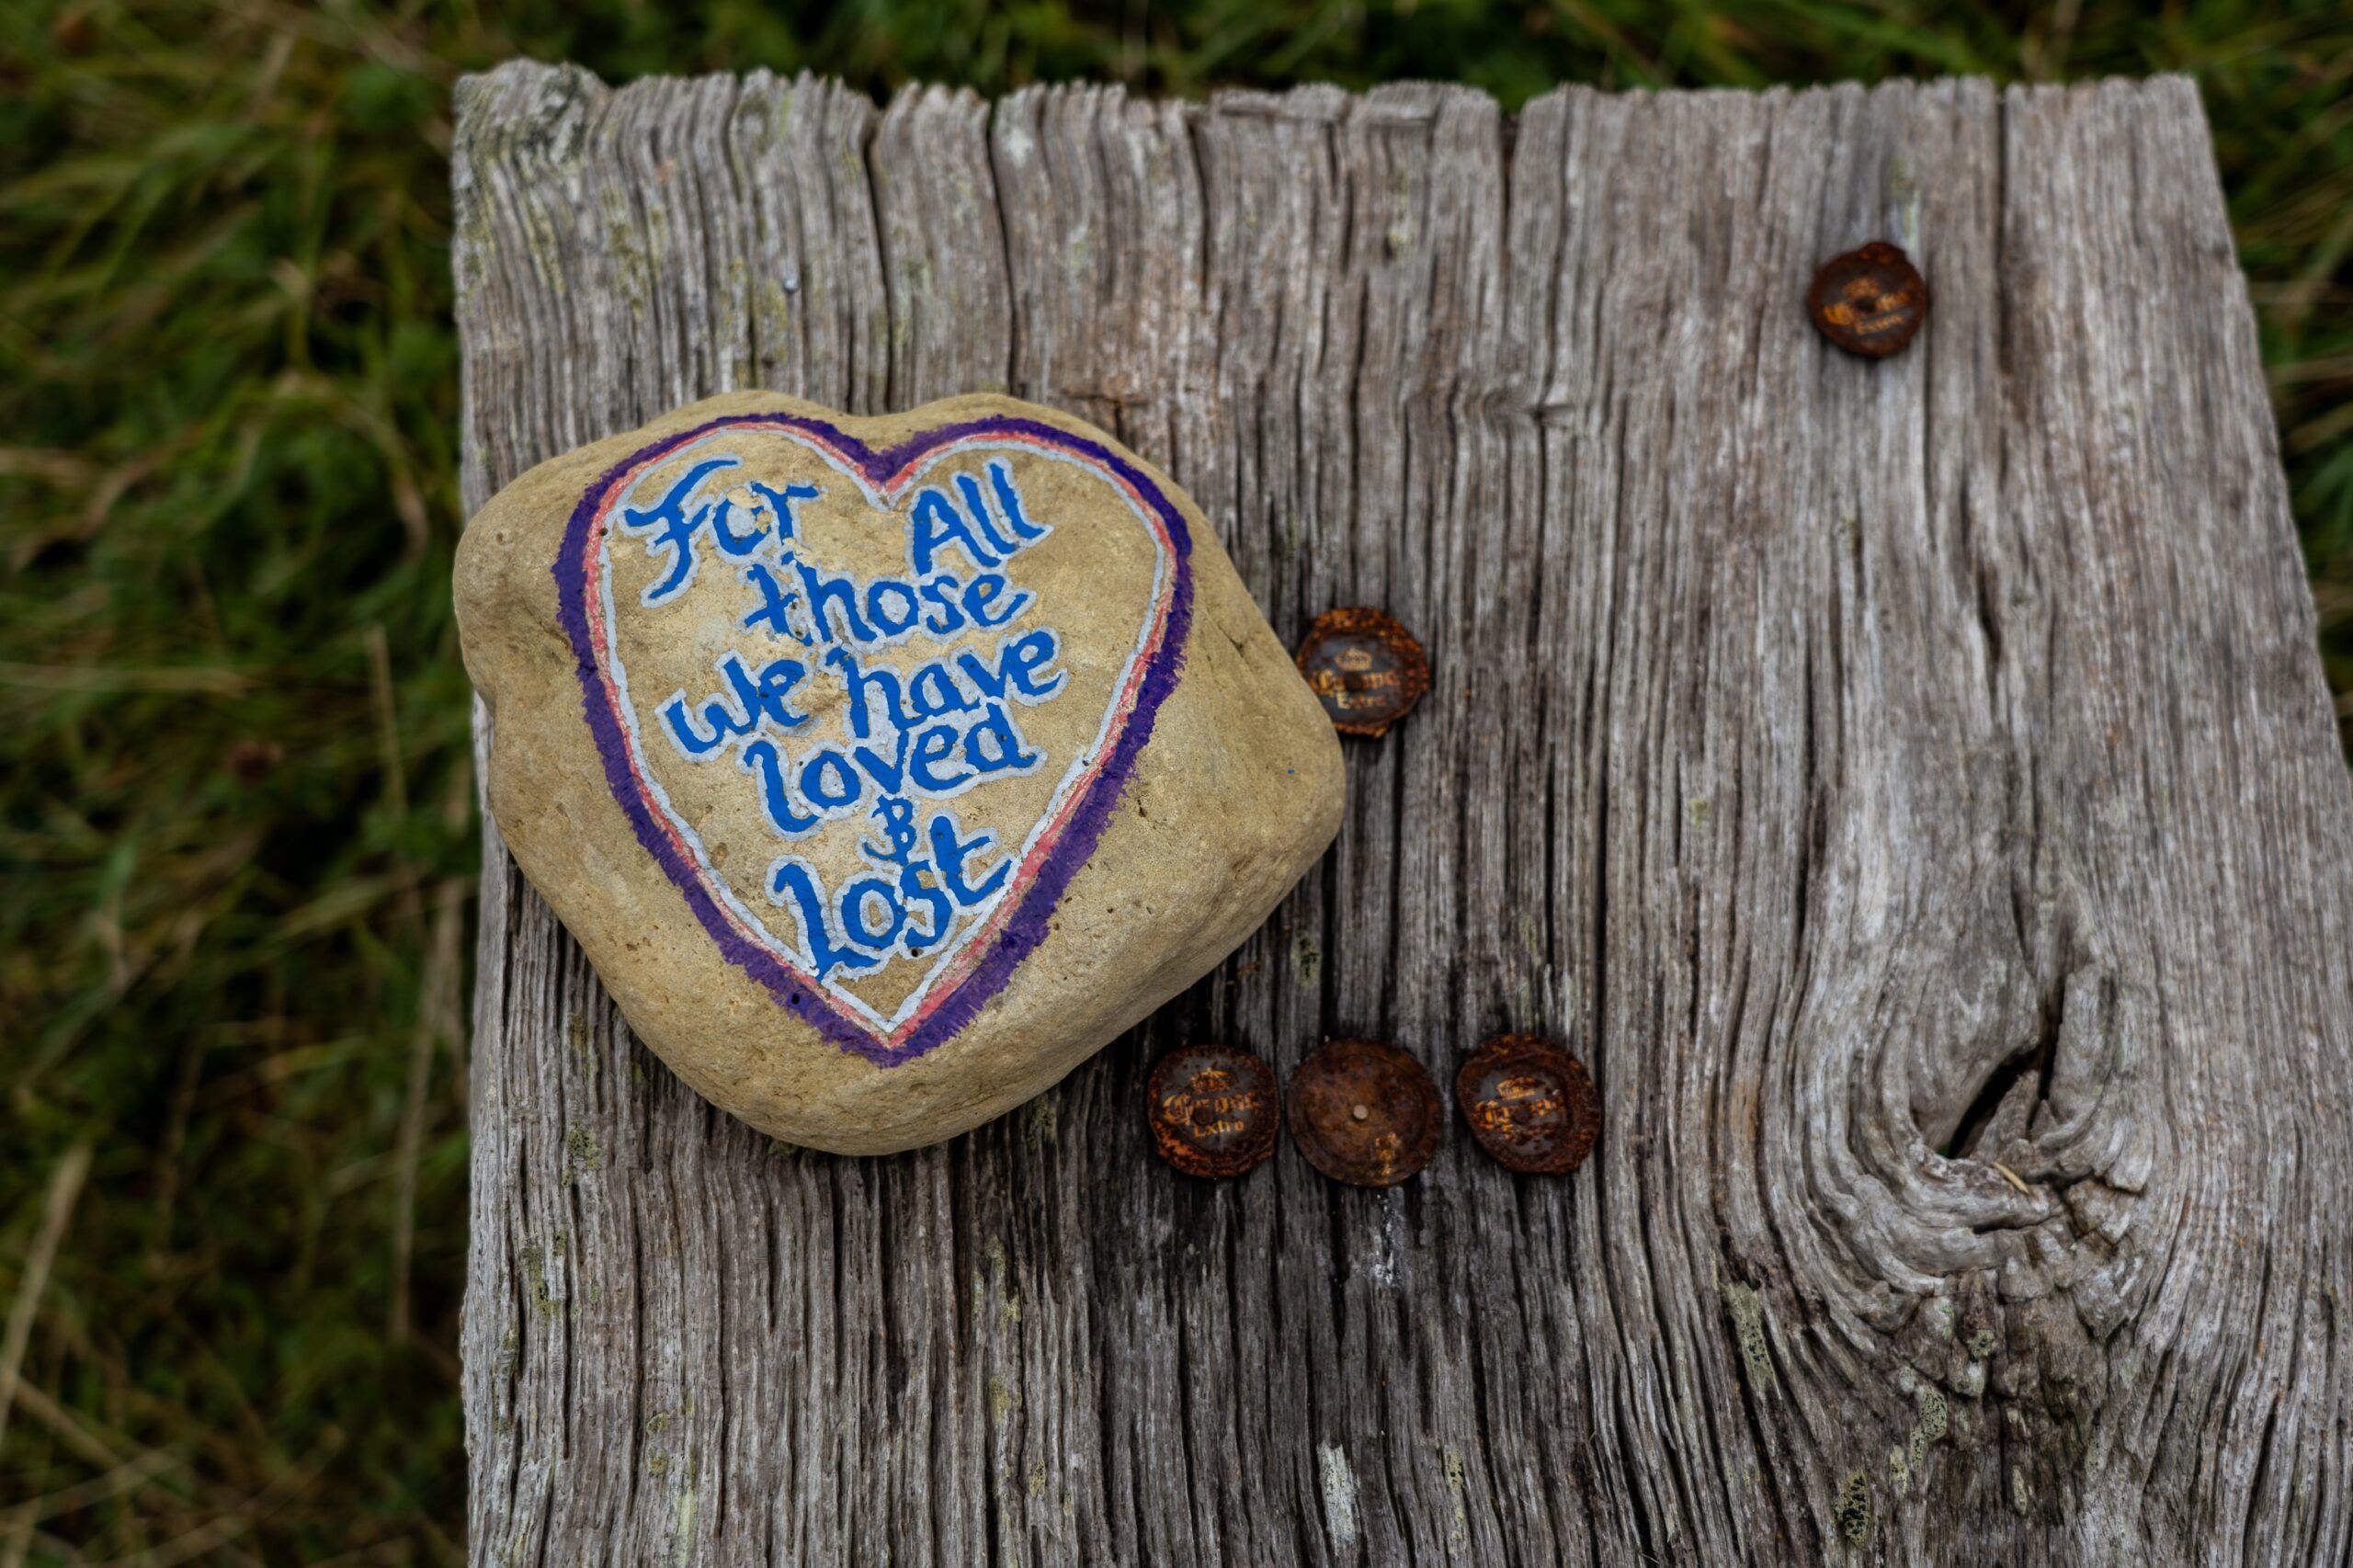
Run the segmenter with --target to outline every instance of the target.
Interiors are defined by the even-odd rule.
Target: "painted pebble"
[[[849,418],[772,393],[715,397],[530,470],[474,517],[459,550],[455,589],[465,662],[492,714],[488,799],[507,849],[576,937],[637,1034],[700,1094],[773,1136],[836,1152],[874,1154],[938,1142],[1026,1101],[1215,964],[1254,929],[1334,837],[1342,808],[1342,764],[1332,730],[1195,506],[1167,477],[1086,424],[1011,399],[969,396],[878,419]]]

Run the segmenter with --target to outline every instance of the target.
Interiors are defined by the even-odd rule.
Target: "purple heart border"
[[[1092,855],[1178,674],[1193,607],[1189,531],[1180,508],[1134,463],[1101,443],[1042,422],[1017,417],[987,418],[940,426],[879,451],[820,419],[778,412],[725,415],[655,441],[615,464],[585,492],[571,517],[553,566],[560,620],[575,655],[585,720],[597,744],[608,787],[642,844],[680,892],[723,956],[835,1045],[884,1068],[913,1061],[961,1031],[1047,934],[1049,918],[1074,873]],[[977,934],[980,954],[959,974],[945,975],[893,1042],[843,1011],[814,979],[745,934],[645,795],[597,646],[600,616],[592,616],[589,588],[605,516],[636,475],[668,454],[715,432],[738,426],[787,430],[830,449],[888,501],[895,502],[917,465],[941,449],[973,440],[1008,441],[1046,449],[1091,464],[1152,512],[1171,557],[1173,585],[1112,744],[1066,812],[1061,830],[1017,866],[994,935]]]

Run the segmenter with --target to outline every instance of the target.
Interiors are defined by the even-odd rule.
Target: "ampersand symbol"
[[[878,802],[871,816],[882,823],[888,847],[878,847],[870,844],[864,846],[869,854],[878,859],[902,866],[907,865],[914,857],[917,840],[913,802],[903,796],[885,795]]]

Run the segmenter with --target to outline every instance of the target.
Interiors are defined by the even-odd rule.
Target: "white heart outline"
[[[797,983],[858,1017],[841,1021],[858,1040],[812,1019],[839,1042],[884,1066],[918,1055],[939,1042],[908,1043],[1000,948],[1080,810],[1094,808],[1088,834],[1099,834],[1104,808],[1094,803],[1094,785],[1118,751],[1122,770],[1133,763],[1126,734],[1143,712],[1143,741],[1174,675],[1177,647],[1189,619],[1189,529],[1157,484],[1110,449],[1052,426],[1014,415],[936,426],[880,453],[821,421],[780,413],[731,416],[655,443],[613,469],[584,495],[555,567],[561,590],[571,547],[581,545],[583,580],[593,577],[597,591],[584,604],[587,648],[567,617],[581,659],[585,701],[593,704],[601,683],[621,738],[621,758],[606,754],[608,780],[627,809],[614,764],[622,762],[640,799],[659,813],[659,822],[638,820],[640,836],[676,882],[679,868],[646,833],[659,832],[740,938],[756,946]],[[886,520],[929,470],[952,457],[990,450],[1017,451],[1065,463],[1108,485],[1142,526],[1154,548],[1153,594],[1092,742],[1074,756],[1024,840],[1006,884],[949,943],[888,1019],[857,995],[813,976],[813,960],[806,949],[779,939],[710,862],[699,835],[650,771],[624,664],[612,652],[611,513],[655,467],[749,431],[778,435],[803,448],[852,483],[872,513]],[[888,479],[875,480],[844,449],[865,451],[877,462],[915,449]],[[1004,983],[1010,968],[989,983],[974,1008]],[[1053,898],[1076,867],[1059,868]],[[1143,702],[1142,689],[1156,674],[1160,687]]]

